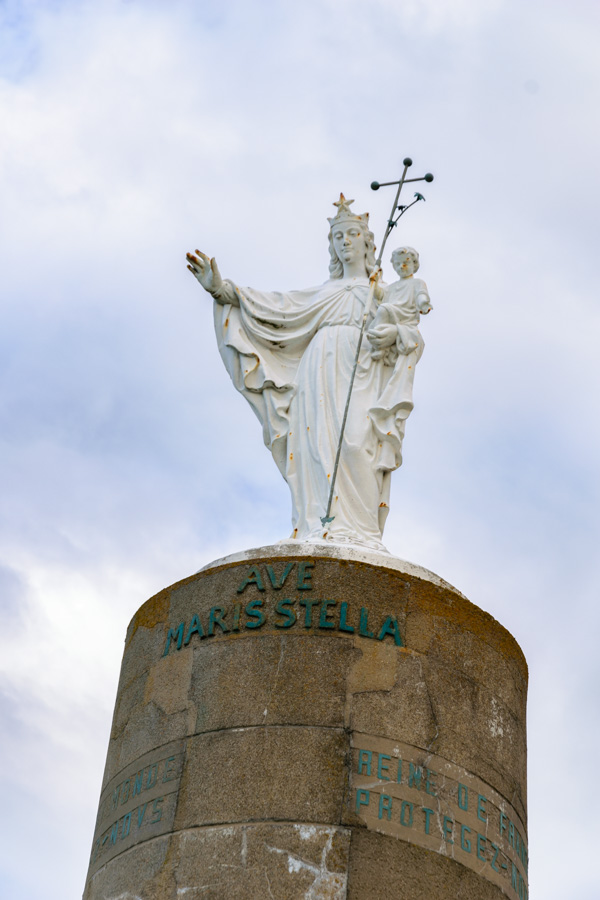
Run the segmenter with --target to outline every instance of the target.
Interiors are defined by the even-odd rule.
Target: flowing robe
[[[371,358],[369,340],[363,341],[347,420],[331,512],[333,521],[323,526],[340,431],[369,285],[366,278],[333,279],[318,287],[285,293],[266,293],[225,282],[215,307],[215,326],[220,353],[236,388],[245,396],[261,422],[264,438],[292,494],[292,539],[358,543],[382,550],[381,536],[388,511],[390,472],[401,464],[401,449],[405,421],[413,407],[412,390],[415,366],[424,348],[418,329],[411,329],[411,345],[406,347],[407,329],[404,325],[402,351],[393,367]]]

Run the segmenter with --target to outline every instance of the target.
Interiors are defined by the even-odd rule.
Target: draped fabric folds
[[[323,528],[321,519],[325,514],[345,404],[369,287],[368,278],[334,279],[319,287],[284,293],[266,293],[225,282],[220,304],[215,302],[215,326],[220,353],[237,390],[246,397],[263,426],[263,437],[292,493],[292,539],[357,543],[382,550],[381,536],[388,510],[390,473],[401,464],[401,449],[406,419],[413,407],[412,392],[415,366],[424,347],[418,329],[398,322],[398,345],[401,350],[393,367],[371,357],[369,340],[363,340],[342,448],[331,514],[333,521]]]

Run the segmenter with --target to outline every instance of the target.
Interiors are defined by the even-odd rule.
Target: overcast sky
[[[396,240],[416,246],[435,309],[421,324],[427,348],[416,372],[415,411],[407,425],[403,467],[395,473],[385,542],[392,553],[436,571],[506,626],[521,644],[530,666],[529,735],[529,819],[531,900],[598,900],[598,799],[592,759],[598,743],[599,339],[598,267],[600,6],[595,0],[305,0],[301,3],[170,0],[0,0],[0,480],[0,780],[4,801],[0,846],[0,893],[9,900],[72,900],[83,890],[127,622],[146,598],[221,555],[281,540],[291,530],[289,493],[262,441],[260,425],[230,383],[216,351],[210,300],[185,269],[184,251],[198,247],[217,257],[224,276],[262,289],[293,289],[321,283],[328,275],[327,221],[340,190],[369,212],[379,241],[392,196],[369,190],[370,181],[398,178],[405,155],[414,158],[414,174],[435,173],[420,203],[405,218]]]

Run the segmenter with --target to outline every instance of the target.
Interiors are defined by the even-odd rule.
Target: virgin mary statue
[[[283,293],[257,291],[222,279],[215,261],[199,251],[187,255],[189,269],[214,299],[214,320],[219,349],[226,368],[237,390],[245,396],[262,424],[264,439],[292,493],[292,540],[352,543],[383,551],[382,534],[388,511],[391,472],[400,466],[405,421],[413,407],[412,392],[415,366],[424,348],[418,328],[399,324],[383,324],[371,327],[361,348],[342,446],[331,511],[332,520],[323,525],[349,385],[372,274],[375,270],[374,237],[368,226],[368,214],[356,215],[350,208],[351,201],[340,195],[335,216],[329,220],[330,279],[321,286]],[[396,344],[395,364],[383,362],[391,356],[379,352]]]

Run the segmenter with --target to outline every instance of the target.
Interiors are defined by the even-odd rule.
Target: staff
[[[407,172],[413,161],[408,157],[403,160],[404,170],[399,181],[380,183],[375,181],[371,183],[371,189],[376,190],[383,186],[398,185],[397,191],[387,224],[379,255],[376,261],[375,270],[371,273],[369,291],[364,311],[347,398],[343,415],[339,439],[331,481],[327,507],[325,514],[320,520],[324,527],[336,517],[330,515],[333,500],[335,484],[351,397],[367,320],[370,313],[376,288],[381,276],[381,263],[386,242],[391,232],[398,222],[400,217],[412,206],[420,200],[426,199],[419,193],[415,194],[415,200],[407,206],[399,206],[398,203],[402,188],[405,183],[420,181],[432,182],[434,177],[430,172],[421,178],[406,179]],[[397,210],[401,211],[394,219]]]

